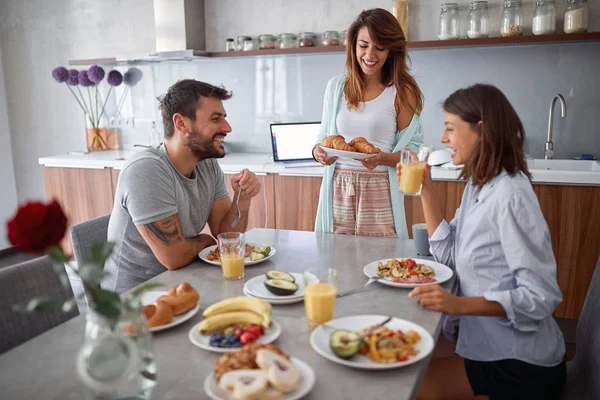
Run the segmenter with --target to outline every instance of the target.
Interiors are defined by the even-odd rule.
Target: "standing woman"
[[[360,235],[408,238],[403,199],[399,193],[395,173],[395,166],[399,161],[401,148],[407,147],[417,150],[422,143],[423,136],[419,116],[423,106],[423,96],[414,78],[409,71],[405,36],[398,22],[390,12],[379,8],[361,12],[348,30],[347,39],[346,73],[333,78],[328,82],[325,93],[319,141],[330,135],[342,134],[347,142],[357,137],[365,138],[380,150],[375,156],[361,161],[330,157],[317,145],[313,150],[313,157],[325,166],[316,221],[316,231]]]
[[[427,166],[421,197],[432,253],[436,260],[454,269],[460,282],[456,297],[437,284],[415,288],[409,295],[426,308],[460,318],[456,351],[459,356],[435,360],[430,364],[420,398],[451,399],[482,395],[495,399],[558,399],[565,381],[565,346],[562,333],[552,315],[562,298],[556,277],[556,266],[549,231],[532,186],[524,152],[525,132],[519,117],[503,93],[493,86],[479,84],[455,92],[444,101],[445,120],[441,142],[451,149],[454,164],[464,164],[461,176],[468,180],[456,217],[448,224],[444,219],[440,205],[431,183],[430,170]],[[445,333],[454,334],[453,329],[444,329]]]

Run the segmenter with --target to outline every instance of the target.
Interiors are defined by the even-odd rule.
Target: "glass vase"
[[[144,400],[149,400],[157,383],[156,372],[156,366],[152,341],[152,337],[143,314],[139,301],[130,300],[122,303],[121,315],[117,318],[110,319],[97,313],[91,309],[86,316],[85,341],[78,354],[76,363],[78,375],[88,390],[88,398],[95,400],[131,400],[135,399]]]
[[[86,142],[88,151],[118,150],[120,148],[119,143],[119,133],[117,128],[108,124],[106,116],[102,116],[99,121],[97,121],[85,114],[86,128]]]

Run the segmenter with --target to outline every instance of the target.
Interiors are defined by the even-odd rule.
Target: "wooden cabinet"
[[[44,174],[47,200],[55,199],[59,201],[68,219],[68,226],[111,213],[113,205],[114,197],[111,179],[111,169],[107,168],[100,169],[76,168],[44,167]],[[62,243],[65,252],[72,255],[72,248],[69,234],[67,233]]]
[[[275,188],[274,192],[275,214],[276,229],[298,230],[313,231],[314,229],[321,185],[322,177],[289,176],[283,175],[274,175],[274,182]]]

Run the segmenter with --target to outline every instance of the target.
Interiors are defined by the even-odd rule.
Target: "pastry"
[[[173,319],[174,315],[173,311],[170,305],[163,301],[158,300],[153,304],[144,306],[143,311],[148,323],[148,326],[151,328],[163,325],[169,323]]]
[[[261,349],[256,352],[256,363],[265,373],[270,384],[276,389],[284,393],[289,393],[297,390],[301,376],[300,371],[295,367],[291,361],[286,359],[278,354],[266,349]]]
[[[257,350],[267,349],[283,357],[284,359],[289,360],[289,356],[281,350],[278,346],[271,344],[251,343],[239,350],[226,353],[215,361],[215,379],[219,382],[222,376],[226,373],[233,370],[248,369],[258,369],[258,365],[255,363]]]
[[[369,142],[369,141],[362,137],[359,137],[352,139],[349,145],[353,146],[358,152],[368,154],[376,154],[380,150],[373,145]]]
[[[263,394],[267,391],[268,383],[265,372],[261,370],[251,369],[230,371],[224,374],[219,382],[219,387],[224,390],[230,393],[235,400],[248,400],[263,399]]]
[[[344,137],[340,135],[332,135],[325,138],[322,142],[322,146],[328,148],[352,152],[356,152],[356,149],[345,141]]]
[[[175,315],[183,313],[195,307],[199,300],[199,294],[189,283],[185,282],[177,286],[170,289],[166,294],[157,299],[165,302],[170,305]]]
[[[343,141],[343,136],[339,135],[331,135],[324,138],[321,145],[324,147],[329,148],[333,148],[333,141],[338,138],[341,138]]]

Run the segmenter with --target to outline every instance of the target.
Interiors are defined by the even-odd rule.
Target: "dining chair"
[[[93,242],[105,242],[107,239],[108,225],[110,217],[110,214],[90,220],[74,225],[70,229],[70,234],[75,258],[78,264],[83,264],[89,261],[91,257],[91,247]]]
[[[25,313],[12,310],[14,305],[25,302],[34,297],[43,296],[63,302],[73,297],[73,292],[70,285],[63,286],[57,274],[54,270],[52,261],[47,255],[24,262],[5,267],[0,269],[0,353],[5,352],[22,343],[80,314],[76,307],[65,313],[60,311],[50,312],[39,312]]]
[[[600,399],[600,379],[598,379],[598,371],[600,371],[600,317],[600,263],[599,257],[585,300],[576,330],[575,353],[575,358],[567,363],[567,380],[563,394],[563,399]]]

